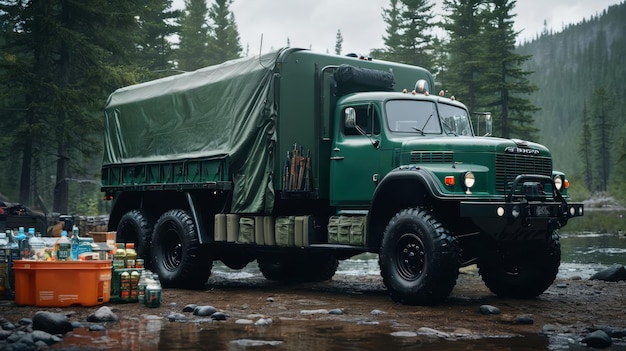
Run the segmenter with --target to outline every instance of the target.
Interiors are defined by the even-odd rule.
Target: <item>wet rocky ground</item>
[[[566,279],[557,279],[547,291],[536,299],[526,300],[509,299],[496,297],[486,288],[475,269],[467,269],[462,272],[449,298],[442,305],[430,307],[401,305],[394,302],[387,295],[380,276],[374,275],[361,276],[337,275],[330,281],[312,284],[286,285],[268,281],[257,276],[234,280],[212,275],[204,291],[164,289],[160,308],[150,308],[138,303],[105,303],[120,320],[114,322],[90,323],[86,319],[102,306],[85,307],[75,306],[64,308],[18,307],[11,301],[0,301],[0,315],[15,326],[15,330],[0,335],[14,335],[21,331],[28,333],[32,327],[28,323],[39,310],[66,315],[70,322],[80,323],[86,328],[93,324],[101,325],[106,331],[106,338],[115,339],[111,343],[103,342],[103,332],[81,332],[71,331],[62,335],[62,341],[47,347],[53,349],[72,349],[72,345],[94,345],[95,349],[116,349],[107,345],[120,345],[120,340],[130,338],[128,324],[133,321],[145,325],[154,320],[160,321],[150,337],[135,337],[133,349],[165,349],[154,344],[164,340],[164,329],[174,330],[174,323],[187,323],[195,336],[199,329],[218,323],[222,331],[239,328],[252,334],[259,328],[273,329],[284,328],[277,336],[261,338],[267,342],[257,346],[252,339],[241,339],[244,345],[236,349],[245,349],[256,346],[260,349],[280,349],[280,334],[285,335],[288,326],[296,328],[292,335],[320,332],[320,325],[325,328],[321,333],[332,333],[333,338],[347,340],[355,337],[354,333],[363,333],[349,326],[376,326],[377,330],[398,338],[425,337],[429,339],[455,342],[483,339],[501,340],[540,336],[551,349],[584,349],[593,346],[600,348],[608,345],[591,343],[587,337],[597,335],[597,329],[607,336],[613,350],[626,350],[626,281],[610,282],[573,277]],[[194,314],[193,309],[183,310],[191,305],[207,308],[213,307],[219,314],[214,316]],[[0,341],[0,350],[8,348],[8,341]],[[204,340],[201,335],[196,342]]]

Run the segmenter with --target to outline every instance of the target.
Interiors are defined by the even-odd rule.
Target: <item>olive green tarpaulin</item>
[[[111,94],[105,108],[104,118],[105,136],[105,149],[103,161],[104,165],[152,162],[164,162],[227,155],[234,184],[231,212],[240,213],[270,213],[273,207],[274,195],[272,176],[274,159],[276,110],[273,87],[273,69],[280,52],[275,52],[254,57],[239,59],[181,74],[119,89]]]

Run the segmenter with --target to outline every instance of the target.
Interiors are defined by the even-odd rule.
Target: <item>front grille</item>
[[[431,163],[453,163],[453,152],[430,152],[412,151],[410,157],[410,164]]]
[[[510,188],[511,184],[516,177],[521,174],[529,174],[551,176],[552,172],[552,159],[548,157],[528,155],[508,154],[496,154],[496,191],[503,193],[507,192]]]

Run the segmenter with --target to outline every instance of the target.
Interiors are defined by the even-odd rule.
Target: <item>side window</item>
[[[379,115],[376,108],[372,105],[365,105],[363,106],[354,106],[356,113],[356,124],[368,135],[380,135],[380,120]],[[343,135],[362,135],[356,128],[349,128],[343,125]]]

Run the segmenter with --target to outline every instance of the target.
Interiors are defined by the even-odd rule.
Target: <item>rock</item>
[[[52,334],[65,334],[65,333],[73,330],[73,328],[67,317],[64,315],[56,313],[52,313],[44,311],[38,311],[33,318],[33,330],[40,330]]]
[[[11,331],[4,330],[0,330],[0,341],[3,340],[5,340],[12,334]]]
[[[193,310],[193,315],[202,316],[211,316],[218,311],[217,310],[216,308],[212,306],[198,306]]]
[[[568,284],[562,283],[558,284],[557,283],[556,287],[562,289],[567,288],[568,286]]]
[[[268,297],[266,300],[266,301],[272,303],[270,302],[274,302],[274,299],[272,297]]]
[[[590,347],[599,348],[606,348],[612,345],[612,340],[610,336],[605,332],[601,330],[596,330],[585,337],[580,341]]]
[[[89,326],[89,331],[103,331],[107,329],[103,326],[104,325],[99,324],[93,324]]]
[[[481,305],[479,309],[480,313],[481,313],[484,315],[496,315],[500,314],[500,310],[496,307],[491,305]]]
[[[336,315],[341,315],[345,313],[344,309],[340,308],[335,308],[337,309],[332,309],[328,311],[329,314]]]
[[[172,313],[167,314],[166,318],[170,321],[183,321],[187,319],[186,315],[179,313],[172,312]]]
[[[596,273],[590,277],[590,280],[600,280],[612,282],[616,282],[626,280],[626,269],[623,265],[619,264],[613,264],[608,268]]]
[[[430,328],[426,327],[422,327],[417,330],[418,335],[419,334],[429,336],[434,336],[444,338],[449,338],[450,334]]]
[[[74,329],[83,328],[84,326],[81,322],[77,321],[73,321],[72,323],[71,321],[71,324]]]
[[[39,340],[47,345],[51,345],[63,341],[63,339],[55,335],[50,334],[46,332],[38,330],[36,330],[31,333],[31,338],[36,344]]]
[[[329,314],[329,311],[325,309],[318,309],[316,310],[301,310],[300,313],[302,315],[306,315],[323,314]]]
[[[18,322],[18,324],[23,326],[24,325],[31,325],[32,323],[32,319],[26,318],[21,318]]]
[[[230,343],[238,346],[244,349],[253,348],[251,347],[268,346],[275,346],[279,345],[283,343],[282,341],[262,340],[242,339],[237,339],[239,340],[234,340],[230,341]]]
[[[377,309],[375,309],[370,312],[371,314],[376,316],[385,314],[385,312]]]
[[[531,325],[534,324],[534,320],[531,317],[527,316],[517,316],[515,320],[515,324],[527,325]]]
[[[89,315],[87,318],[88,323],[89,322],[97,322],[95,323],[104,322],[114,322],[119,320],[118,316],[108,307],[106,306],[102,306],[94,313]]]
[[[183,308],[182,312],[194,312],[195,310],[198,306],[195,304],[188,304]]]
[[[215,320],[222,321],[227,319],[227,315],[225,313],[221,312],[216,312],[211,315],[211,319]]]
[[[258,320],[257,320],[254,324],[258,326],[267,326],[272,324],[273,323],[272,319],[268,318],[262,318]]]
[[[10,344],[10,348],[7,349],[9,350],[20,351],[35,351],[39,349],[35,342],[33,341],[31,335],[29,334],[25,334],[27,335],[24,335],[14,342]]]
[[[392,332],[391,335],[395,337],[417,337],[418,335],[417,333],[409,331],[401,331],[397,332]]]
[[[582,280],[582,277],[579,275],[574,275],[570,277],[570,279],[575,281],[578,280]]]

